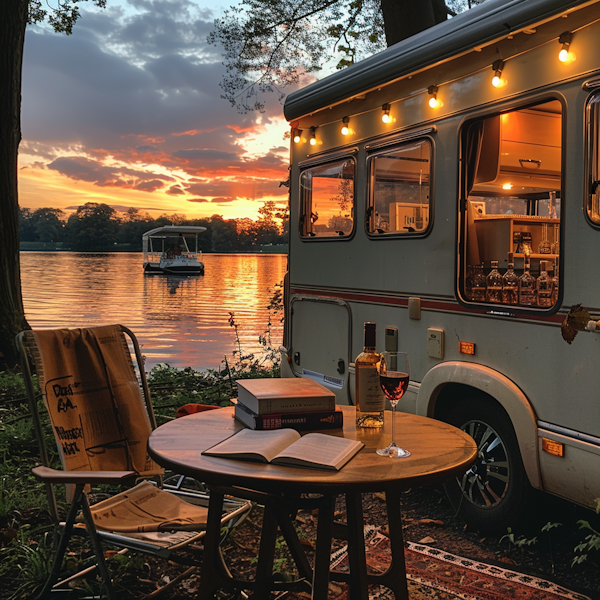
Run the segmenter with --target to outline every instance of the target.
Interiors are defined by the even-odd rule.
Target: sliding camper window
[[[587,204],[587,214],[590,221],[596,225],[600,225],[600,93],[596,92],[591,98],[588,104],[587,112],[588,126],[588,137],[589,175],[589,186]]]
[[[462,186],[461,216],[463,241],[459,273],[460,296],[467,302],[508,305],[520,310],[550,310],[557,305],[562,278],[559,272],[562,172],[562,106],[558,99],[470,122],[464,127],[462,133]],[[507,281],[512,275],[505,277],[511,257],[517,279],[522,276],[529,262],[529,276],[535,279],[533,286],[522,279],[522,293]]]
[[[353,230],[355,166],[355,161],[351,157],[341,160],[309,167],[302,171],[300,176],[301,198],[300,221],[300,235],[305,238],[338,238],[350,236]]]
[[[369,157],[370,188],[370,199],[367,223],[368,233],[375,236],[422,234],[429,228],[430,214],[430,180],[432,153],[432,143],[426,140],[408,142],[377,153]]]

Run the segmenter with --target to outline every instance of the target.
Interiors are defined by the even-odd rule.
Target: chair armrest
[[[85,483],[118,483],[135,477],[139,474],[133,471],[68,471],[58,470],[43,466],[39,466],[32,469],[33,475],[38,479],[44,482],[55,483],[68,483],[72,484]]]

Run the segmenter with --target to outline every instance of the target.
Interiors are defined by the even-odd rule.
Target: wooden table
[[[203,412],[171,421],[157,428],[150,436],[148,446],[151,457],[163,467],[205,482],[211,490],[205,547],[201,569],[200,600],[211,600],[216,589],[227,586],[252,590],[256,599],[268,598],[270,590],[283,588],[271,579],[278,525],[290,549],[305,587],[312,590],[313,600],[326,600],[329,580],[349,582],[351,600],[368,599],[368,583],[380,584],[391,588],[398,600],[408,600],[406,583],[399,493],[410,488],[443,482],[463,473],[476,459],[477,449],[472,438],[455,427],[436,420],[405,413],[397,413],[396,429],[397,443],[413,453],[409,458],[393,459],[376,455],[376,449],[386,446],[391,437],[391,413],[386,411],[385,428],[377,430],[355,428],[355,407],[341,407],[344,412],[344,429],[323,432],[363,441],[365,448],[338,472],[286,467],[205,456],[201,453],[244,427],[233,418],[233,408]],[[257,501],[265,506],[256,578],[251,582],[237,580],[224,570],[218,558],[219,548],[220,520],[224,497],[228,493]],[[367,574],[363,529],[364,525],[361,496],[365,492],[385,492],[389,526],[392,562],[387,572],[381,575]],[[319,510],[314,565],[312,569],[299,542],[292,522],[295,511],[304,502]],[[332,537],[348,539],[350,573],[330,572],[329,563]],[[342,526],[333,519],[335,498],[341,494],[345,495],[347,514],[346,524]]]

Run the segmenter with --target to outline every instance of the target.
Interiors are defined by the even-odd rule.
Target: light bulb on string
[[[349,124],[349,118],[350,117],[346,116],[343,119],[342,123],[343,123],[341,130],[341,134],[345,136],[349,134],[350,133]]]
[[[317,143],[317,141],[315,135],[316,128],[314,126],[310,128],[310,138],[309,142],[311,146],[315,146]]]
[[[434,85],[428,87],[429,98],[428,103],[429,107],[433,109],[440,107],[442,104],[441,100],[437,98],[438,87]]]
[[[302,138],[301,139],[302,130],[296,128],[293,132],[293,139],[294,143],[298,143],[300,142]]]
[[[561,33],[558,41],[561,45],[561,49],[558,55],[559,61],[564,63],[571,62],[575,59],[575,55],[571,52],[570,47],[572,40],[572,33],[568,31]]]
[[[387,104],[382,105],[383,114],[381,118],[382,122],[386,124],[389,124],[392,120],[392,118],[389,113],[390,113],[391,106],[389,103],[385,103]]]
[[[492,70],[494,71],[494,75],[492,79],[492,83],[493,87],[497,88],[502,87],[507,84],[506,80],[502,76],[502,72],[504,68],[505,63],[500,59],[494,62],[492,66]]]

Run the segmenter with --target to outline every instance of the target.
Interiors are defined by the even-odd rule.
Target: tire
[[[464,475],[445,484],[446,493],[457,515],[471,527],[483,532],[503,532],[517,521],[525,506],[530,487],[520,453],[516,436],[510,420],[505,410],[490,397],[481,393],[473,393],[463,399],[449,411],[444,420],[470,434],[478,445],[478,457],[476,462]]]

